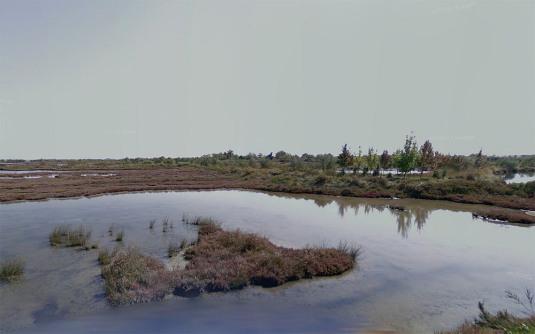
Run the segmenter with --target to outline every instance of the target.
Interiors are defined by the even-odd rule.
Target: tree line
[[[355,173],[359,172],[365,175],[369,173],[375,175],[379,175],[381,170],[397,169],[401,173],[405,175],[415,170],[422,172],[436,170],[437,168],[452,167],[459,169],[471,163],[465,157],[461,156],[444,155],[439,152],[434,150],[431,142],[427,140],[420,146],[418,146],[415,136],[409,135],[405,137],[403,147],[390,154],[387,149],[380,153],[374,148],[369,148],[367,153],[363,153],[360,146],[355,154],[349,149],[347,144],[344,144],[340,153],[337,158],[337,163],[342,169],[343,174],[350,168]],[[485,164],[486,158],[481,151],[473,158],[475,167],[481,167]]]

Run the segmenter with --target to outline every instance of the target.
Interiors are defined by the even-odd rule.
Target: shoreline
[[[90,198],[100,196],[119,194],[150,192],[237,190],[295,194],[336,196],[349,198],[410,199],[446,201],[454,203],[484,206],[481,210],[467,210],[478,216],[492,220],[497,217],[502,221],[530,226],[535,224],[535,199],[515,196],[461,193],[446,193],[436,185],[427,192],[414,188],[418,186],[430,188],[436,181],[428,178],[396,179],[391,182],[399,182],[398,187],[377,185],[371,182],[389,182],[387,178],[352,178],[348,185],[334,184],[343,178],[329,177],[335,181],[318,184],[316,180],[323,176],[286,174],[275,171],[254,171],[247,170],[243,173],[223,171],[191,166],[170,169],[164,168],[140,169],[100,169],[97,173],[106,173],[112,176],[81,176],[93,174],[94,169],[64,170],[55,170],[61,174],[53,178],[43,177],[35,179],[28,179],[21,177],[0,180],[0,204],[7,204],[58,199]],[[284,177],[293,177],[289,183],[281,184],[273,180]],[[447,180],[445,187],[450,187],[455,180]],[[398,188],[410,188],[405,192],[401,192]],[[477,189],[478,184],[467,184]]]

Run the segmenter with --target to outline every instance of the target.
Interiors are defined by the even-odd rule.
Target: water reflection
[[[361,214],[366,216],[375,213],[389,212],[393,217],[397,224],[397,230],[401,237],[408,238],[413,225],[417,231],[422,231],[431,214],[436,211],[443,210],[458,212],[470,212],[483,206],[472,204],[463,204],[445,201],[441,201],[410,199],[393,199],[340,197],[320,195],[307,195],[280,193],[266,193],[271,196],[290,199],[304,200],[311,201],[321,208],[331,206],[337,206],[337,210],[340,217],[344,217],[350,214],[357,216]]]
[[[308,198],[314,202],[318,207],[323,208],[332,205],[337,205],[339,217],[343,217],[352,212],[356,217],[361,211],[365,216],[377,212],[381,213],[386,210],[393,216],[398,225],[397,229],[399,234],[404,238],[408,238],[409,232],[413,225],[415,226],[418,231],[422,230],[431,212],[438,209],[427,207],[423,207],[420,202],[417,206],[407,205],[407,200],[374,199],[354,198],[349,198],[326,196],[319,195],[314,197],[291,194],[273,193],[268,194],[272,196],[285,198],[304,199]]]

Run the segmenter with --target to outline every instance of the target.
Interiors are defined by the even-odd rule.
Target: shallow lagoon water
[[[450,328],[477,315],[477,301],[483,301],[492,310],[507,308],[520,311],[504,297],[504,290],[520,291],[535,285],[535,228],[501,225],[473,219],[467,205],[439,201],[360,199],[326,196],[273,194],[243,191],[206,191],[121,194],[89,198],[17,203],[0,205],[0,258],[20,257],[26,261],[26,275],[20,283],[0,285],[0,332],[103,333],[143,333],[157,331],[165,333],[248,332],[252,333],[289,332],[363,332],[370,329],[389,329],[404,333],[429,333],[439,329]],[[173,297],[160,303],[111,308],[106,303],[95,250],[54,249],[48,246],[48,234],[56,224],[84,224],[92,229],[92,238],[102,247],[116,244],[108,233],[109,228],[125,231],[125,243],[136,245],[145,252],[164,259],[169,241],[195,237],[195,227],[183,225],[180,221],[183,214],[191,216],[210,216],[219,220],[226,229],[236,228],[264,235],[277,244],[289,247],[324,244],[336,246],[341,240],[360,245],[363,250],[358,269],[339,277],[295,282],[275,289],[249,288],[237,292],[208,294],[192,299]],[[163,234],[161,220],[168,216],[174,223],[174,229]],[[406,206],[406,211],[388,209],[390,204]],[[148,228],[150,219],[159,220],[153,231]]]
[[[526,174],[520,173],[514,173],[516,174],[506,175],[504,177],[505,182],[510,184],[513,183],[525,183],[533,181],[535,181],[535,173],[524,173]]]

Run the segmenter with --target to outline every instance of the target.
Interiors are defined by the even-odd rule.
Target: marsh
[[[288,332],[358,332],[370,329],[391,329],[406,333],[421,333],[450,328],[477,314],[477,302],[483,299],[490,310],[504,309],[518,310],[503,297],[504,290],[534,286],[535,228],[491,223],[471,217],[472,206],[448,202],[407,199],[399,200],[345,198],[323,195],[293,195],[232,190],[223,191],[141,193],[112,195],[90,198],[4,204],[0,206],[0,254],[1,258],[22,257],[25,262],[25,277],[17,283],[0,285],[0,330],[7,332],[128,332],[141,333],[157,327],[162,332],[202,332],[215,328],[224,332],[246,331],[260,333],[283,329]],[[196,240],[196,227],[180,223],[184,214],[190,216],[208,216],[217,218],[225,229],[237,229],[262,235],[278,246],[300,248],[312,245],[336,246],[341,240],[357,244],[363,249],[357,268],[341,276],[294,282],[275,288],[249,287],[240,291],[208,294],[195,298],[170,297],[162,302],[122,307],[111,307],[106,299],[98,261],[98,250],[81,251],[69,248],[50,247],[48,238],[50,231],[59,224],[90,226],[92,241],[98,242],[100,247],[113,247],[117,243],[108,230],[124,231],[124,244],[137,246],[146,254],[168,262],[168,246],[171,241]],[[161,227],[166,218],[174,223],[174,228],[163,234]],[[395,210],[390,207],[401,206],[406,210]],[[149,223],[155,219],[156,223],[152,230]]]

